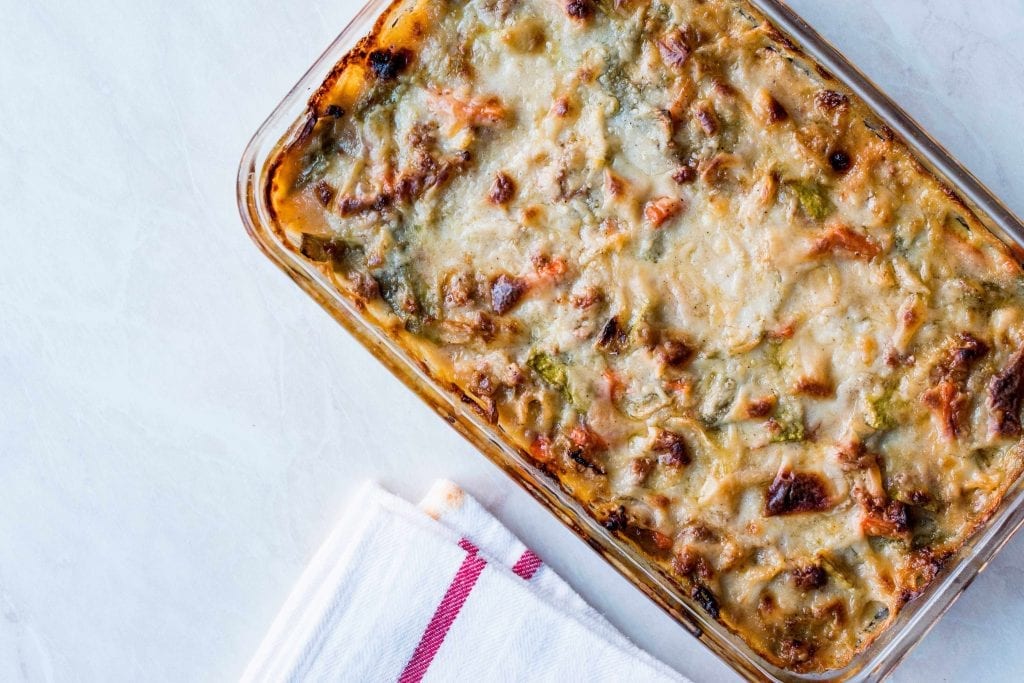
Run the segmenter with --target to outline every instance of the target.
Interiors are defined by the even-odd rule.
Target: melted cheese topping
[[[746,3],[738,0],[473,0],[396,5],[312,98],[310,116],[275,162],[269,196],[285,237],[447,386],[472,403],[592,512],[771,662],[801,672],[841,667],[881,631],[991,512],[1021,470],[1020,427],[1024,285],[1018,263],[955,196],[929,175],[860,101],[812,63]]]

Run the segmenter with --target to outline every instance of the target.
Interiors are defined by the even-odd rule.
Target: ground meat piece
[[[673,567],[675,571],[684,576],[698,577],[706,581],[713,577],[714,572],[710,564],[703,555],[691,547],[687,546],[677,552],[673,561]]]
[[[565,6],[566,13],[572,18],[578,20],[584,20],[590,18],[594,13],[594,6],[591,0],[568,0]]]
[[[664,62],[668,65],[678,69],[682,68],[692,52],[692,47],[686,34],[681,29],[677,28],[661,38],[658,42],[658,47]]]
[[[656,355],[661,362],[670,367],[682,367],[694,356],[694,349],[685,342],[677,338],[668,337],[661,341],[656,350]]]
[[[680,167],[675,171],[673,172],[672,177],[675,182],[681,185],[685,184],[689,184],[695,181],[697,177],[697,169],[692,165],[687,164]]]
[[[769,516],[823,511],[828,509],[833,505],[823,478],[819,474],[783,470],[779,472],[767,491],[765,514]]]
[[[472,301],[476,293],[476,283],[472,276],[466,273],[455,273],[448,277],[443,287],[444,295],[444,303],[447,308],[455,308],[463,306]]]
[[[553,458],[551,451],[551,440],[544,436],[539,436],[530,444],[530,453],[533,458],[538,461],[544,463],[550,462]]]
[[[320,181],[315,185],[314,190],[317,200],[325,207],[330,205],[336,194],[336,189],[331,185],[325,181]]]
[[[480,397],[493,397],[499,388],[500,382],[489,373],[480,369],[473,375],[470,386],[473,393]]]
[[[679,434],[665,430],[659,430],[652,444],[652,452],[659,454],[659,462],[664,465],[676,467],[680,467],[690,464],[691,457],[683,437]]]
[[[594,456],[608,447],[600,436],[584,424],[575,424],[567,433],[569,445],[565,453],[569,459],[582,467],[600,475],[606,474],[604,468],[596,461]]]
[[[511,177],[503,172],[499,172],[495,177],[488,194],[488,200],[492,203],[499,206],[507,204],[511,200],[515,193],[515,184]]]
[[[501,316],[511,310],[520,300],[527,288],[526,284],[520,279],[506,274],[502,274],[493,279],[490,287],[491,291],[492,309]]]
[[[865,469],[878,464],[878,460],[876,455],[868,451],[865,445],[859,441],[852,441],[838,446],[836,456],[841,468],[845,471],[855,471]]]
[[[570,301],[574,307],[581,309],[587,309],[602,301],[604,297],[603,293],[599,289],[592,287],[588,287],[583,292],[570,295]]]
[[[826,572],[820,565],[814,564],[809,565],[803,565],[795,568],[790,572],[794,583],[800,590],[807,591],[819,589],[826,585],[828,577]]]
[[[771,414],[777,403],[777,399],[774,395],[770,395],[763,398],[750,401],[747,407],[747,415],[752,418],[758,418],[765,417]]]
[[[702,131],[709,136],[715,135],[719,129],[719,123],[714,111],[710,106],[702,105],[695,108],[695,117]]]
[[[379,286],[376,280],[367,273],[360,271],[354,271],[349,274],[349,279],[356,294],[364,301],[369,301],[376,298],[379,294]]]
[[[644,482],[653,469],[655,462],[652,458],[644,457],[640,457],[630,461],[630,475],[635,486],[642,486]]]

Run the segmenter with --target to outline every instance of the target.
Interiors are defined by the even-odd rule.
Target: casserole
[[[1019,523],[1018,454],[1012,439],[1018,404],[991,388],[1015,383],[1017,262],[985,230],[1015,232],[1017,222],[780,6],[765,2],[760,9],[818,53],[814,61],[752,7],[739,2],[676,2],[638,10],[570,2],[558,17],[501,17],[494,38],[529,56],[553,33],[560,51],[579,47],[570,90],[554,93],[543,124],[605,116],[612,143],[572,134],[559,143],[583,162],[515,177],[503,167],[476,174],[478,203],[459,203],[476,219],[476,205],[503,218],[470,255],[502,266],[463,274],[442,258],[470,236],[465,227],[495,222],[490,216],[463,223],[453,211],[426,205],[453,182],[467,198],[475,164],[492,160],[476,143],[511,149],[501,136],[541,110],[532,100],[512,107],[491,92],[452,92],[445,81],[408,86],[418,67],[488,73],[475,48],[417,56],[441,26],[472,29],[503,3],[484,3],[473,17],[405,3],[384,10],[373,35],[333,68],[303,117],[275,141],[258,134],[242,163],[245,215],[260,245],[476,444],[578,527],[666,608],[694,623],[706,641],[746,674],[786,677],[829,669],[836,679],[879,674],[909,646],[914,619],[949,604],[956,578]],[[828,291],[830,278],[844,281],[843,309],[812,318],[820,303],[804,292],[794,316],[776,316],[780,290],[763,279],[792,272],[797,263],[825,273],[807,291]],[[614,23],[619,40],[628,21],[643,21],[637,59],[650,73],[608,68],[608,53],[588,63],[589,26]],[[414,155],[382,171],[361,140],[345,140],[354,119],[376,144],[398,129]],[[695,299],[714,310],[688,316],[656,300],[658,277],[702,294]],[[700,220],[740,217],[739,196],[764,199],[750,232],[731,235],[721,220],[699,234]],[[729,263],[738,288],[727,294],[716,273],[698,272],[681,260],[683,246],[703,264],[710,255]],[[872,327],[891,319],[883,349],[876,330],[861,335],[864,372],[841,366],[852,354],[850,320]],[[717,242],[751,243],[767,234],[768,272],[735,260],[737,247]],[[618,261],[609,276],[576,277],[583,263],[608,263],[582,251],[610,243]],[[574,340],[550,338],[541,323],[567,320],[565,301],[588,314],[573,319]],[[920,279],[922,268],[949,271],[958,287],[935,295]],[[559,221],[558,202],[587,217],[544,241],[535,236]],[[422,225],[378,229],[403,201]],[[433,112],[433,129],[404,128],[397,118],[418,110]],[[874,310],[851,307],[872,297],[847,291],[861,281],[882,287]],[[525,229],[532,235],[523,254],[497,251]],[[855,181],[873,155],[886,180]],[[924,170],[895,135],[901,132],[935,168]],[[723,507],[714,520],[699,518],[722,490]],[[931,445],[929,457],[907,458],[908,443]],[[371,168],[364,174],[333,155],[339,150]],[[453,302],[472,318],[430,312]],[[919,236],[942,245],[942,254],[920,252]],[[506,166],[548,168],[550,155]],[[696,90],[682,102],[650,98],[689,89]],[[857,96],[890,116],[888,126],[859,102]],[[765,300],[736,306],[741,297],[767,291]],[[964,198],[931,175],[946,172]],[[606,108],[591,101],[594,93],[615,95]],[[645,429],[623,432],[621,413]],[[858,538],[815,551],[849,531]],[[339,235],[339,219],[364,231]],[[546,205],[530,192],[553,191]],[[642,92],[629,88],[653,72]],[[497,348],[506,355],[478,363]],[[894,189],[916,200],[884,196]],[[626,293],[609,290],[625,278]],[[948,258],[958,244],[964,260]]]

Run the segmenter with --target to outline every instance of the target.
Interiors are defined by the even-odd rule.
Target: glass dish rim
[[[244,227],[260,249],[396,376],[467,439],[630,581],[733,669],[748,680],[791,681],[866,681],[884,679],[923,637],[1024,522],[1024,476],[1013,483],[993,515],[980,526],[922,595],[904,607],[884,632],[841,669],[811,674],[798,674],[770,664],[739,637],[709,617],[665,577],[648,566],[637,552],[610,534],[550,478],[501,440],[493,429],[441,387],[382,331],[366,322],[352,304],[335,290],[324,277],[282,242],[266,204],[264,182],[269,163],[282,140],[290,139],[301,126],[308,101],[340,59],[368,33],[381,15],[409,0],[369,0],[293,87],[258,129],[243,152],[237,179],[237,200]],[[769,19],[805,53],[864,100],[882,123],[890,127],[927,169],[952,188],[987,227],[1019,254],[1024,246],[1024,223],[897,104],[781,0],[746,0]]]

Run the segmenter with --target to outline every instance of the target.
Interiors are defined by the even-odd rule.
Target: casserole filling
[[[283,236],[442,384],[473,407],[595,516],[769,661],[795,672],[840,668],[879,634],[994,510],[1022,468],[1020,406],[1024,388],[1024,280],[1015,257],[950,190],[928,173],[863,103],[800,52],[749,4],[739,0],[451,0],[396,4],[311,98],[309,116],[274,160],[267,196]]]

